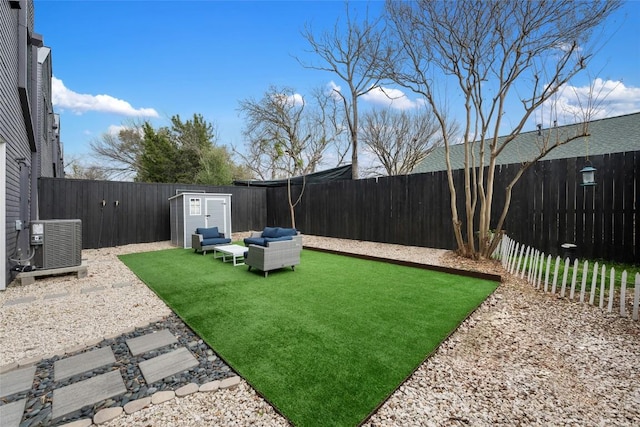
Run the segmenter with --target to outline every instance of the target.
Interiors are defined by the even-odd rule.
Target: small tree
[[[574,76],[586,67],[591,57],[587,43],[593,31],[620,5],[620,1],[577,2],[565,0],[551,1],[484,1],[462,0],[455,2],[425,1],[414,2],[387,1],[387,12],[395,30],[394,45],[401,49],[402,61],[386,62],[388,75],[397,83],[423,96],[432,109],[442,131],[445,147],[453,227],[459,254],[474,258],[490,256],[499,241],[491,236],[500,236],[509,207],[512,189],[527,168],[558,146],[588,134],[587,123],[575,126],[570,133],[550,135],[539,140],[537,156],[523,161],[521,169],[504,190],[506,199],[495,227],[497,234],[490,233],[496,164],[498,156],[520,133],[531,116]],[[456,206],[457,192],[454,183],[448,147],[454,142],[448,131],[449,125],[446,114],[453,101],[458,99],[464,112],[464,120],[461,129],[464,146],[464,181],[465,221],[461,220]],[[474,240],[474,222],[478,203],[478,248]],[[504,120],[508,110],[509,121]]]

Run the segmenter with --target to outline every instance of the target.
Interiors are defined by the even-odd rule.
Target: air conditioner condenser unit
[[[52,269],[79,266],[81,265],[82,235],[82,227],[80,218],[70,220],[39,220],[30,222],[30,241],[35,250],[34,261],[35,266],[39,269]]]

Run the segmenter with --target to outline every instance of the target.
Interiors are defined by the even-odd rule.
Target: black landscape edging
[[[345,252],[327,249],[303,246],[304,249],[338,255],[342,255],[360,259],[382,262],[403,266],[435,271],[479,279],[494,281],[501,283],[502,281],[502,276],[494,274],[452,268],[406,261],[390,259],[382,257]]]

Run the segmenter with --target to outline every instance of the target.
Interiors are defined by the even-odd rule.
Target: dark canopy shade
[[[352,179],[352,169],[351,165],[346,165],[340,167],[314,173],[303,176],[291,177],[291,185],[303,185],[303,177],[307,185],[308,184],[319,183],[340,180],[348,180]],[[276,180],[261,181],[255,180],[240,180],[234,181],[234,185],[239,186],[272,187],[280,187],[287,186],[287,179],[278,179]]]

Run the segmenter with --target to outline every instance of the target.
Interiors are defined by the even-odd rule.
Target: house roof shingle
[[[586,156],[588,147],[589,156],[632,151],[640,151],[640,112],[626,115],[596,120],[589,123],[589,136],[576,139],[554,149],[541,160],[548,160]],[[497,164],[513,164],[532,160],[539,152],[538,146],[543,143],[545,138],[550,138],[550,144],[558,138],[565,138],[569,135],[575,134],[577,127],[583,124],[574,124],[522,133],[506,146],[497,158]],[[444,146],[433,151],[418,165],[414,169],[411,173],[422,173],[446,170]],[[450,157],[453,170],[464,168],[464,143],[450,146]],[[488,165],[489,155],[485,152],[485,165]],[[478,150],[477,144],[473,144],[476,150]]]

